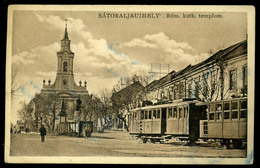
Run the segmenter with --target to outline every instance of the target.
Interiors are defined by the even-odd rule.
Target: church
[[[71,50],[70,45],[71,39],[70,41],[67,29],[67,24],[66,22],[64,37],[61,41],[61,46],[60,51],[57,52],[57,68],[56,79],[52,84],[51,80],[46,81],[44,78],[43,83],[43,87],[40,93],[41,101],[35,101],[35,105],[38,104],[42,104],[42,106],[47,106],[46,102],[50,102],[54,95],[56,96],[58,101],[60,101],[55,104],[60,107],[57,108],[53,118],[56,120],[53,128],[56,127],[59,123],[68,121],[69,122],[74,122],[77,108],[78,101],[88,95],[87,87],[87,83],[85,80],[84,83],[80,80],[78,85],[75,83],[73,69],[74,63],[73,65],[74,54]],[[61,121],[61,115],[65,117]],[[40,113],[36,112],[35,115],[40,115]],[[41,118],[41,123],[44,124],[44,123]],[[35,117],[40,119],[40,116]],[[50,108],[47,110],[51,111]]]

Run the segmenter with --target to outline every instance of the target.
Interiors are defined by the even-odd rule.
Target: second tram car
[[[242,98],[237,98],[225,100],[221,100],[209,102],[197,103],[198,106],[206,106],[207,115],[205,119],[200,121],[200,138],[205,140],[214,139],[219,141],[228,148],[232,144],[234,148],[239,148],[242,144],[247,138],[247,98],[246,97]]]
[[[160,137],[169,135],[175,137],[185,137],[191,142],[195,142],[199,137],[199,125],[200,121],[206,117],[206,110],[205,106],[196,106],[196,101],[191,101],[179,100],[172,103],[152,106],[148,106],[135,109],[131,110],[129,114],[129,128],[130,134],[134,134],[140,136],[147,137]],[[143,138],[143,142],[146,142],[147,138]],[[153,138],[151,138],[151,140],[156,140]]]

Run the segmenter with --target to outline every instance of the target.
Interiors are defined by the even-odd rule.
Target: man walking
[[[41,138],[41,142],[44,142],[44,137],[46,134],[46,130],[43,124],[42,126],[39,131],[40,131]]]

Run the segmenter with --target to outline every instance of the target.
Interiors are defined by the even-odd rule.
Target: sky
[[[88,82],[87,88],[90,94],[98,94],[100,89],[105,88],[111,89],[117,83],[121,76],[143,73],[151,71],[151,64],[160,64],[165,65],[169,64],[170,70],[179,70],[190,64],[194,64],[210,56],[209,51],[217,51],[246,39],[247,29],[247,15],[244,13],[219,13],[224,17],[211,19],[193,18],[166,18],[166,12],[160,12],[161,18],[155,18],[130,19],[122,18],[98,18],[100,12],[90,11],[34,11],[26,10],[21,11],[17,10],[13,14],[12,43],[12,68],[17,70],[19,83],[22,87],[17,93],[21,96],[15,97],[12,101],[12,121],[14,122],[18,119],[17,110],[21,108],[21,101],[29,102],[36,92],[40,93],[43,79],[48,80],[55,81],[57,66],[57,57],[56,53],[60,50],[60,40],[64,37],[65,19],[67,19],[69,39],[71,40],[71,50],[75,53],[74,60],[74,75],[75,81],[78,85],[79,80]],[[176,12],[173,14],[183,15],[183,12]],[[212,14],[200,12],[200,14]],[[194,14],[198,16],[199,12]]]

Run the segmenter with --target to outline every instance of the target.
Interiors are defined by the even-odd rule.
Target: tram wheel
[[[227,149],[231,148],[230,147],[230,140],[223,140],[223,144],[226,148]]]
[[[237,148],[241,148],[242,144],[242,141],[240,140],[233,140],[232,143],[234,148],[239,149]]]

